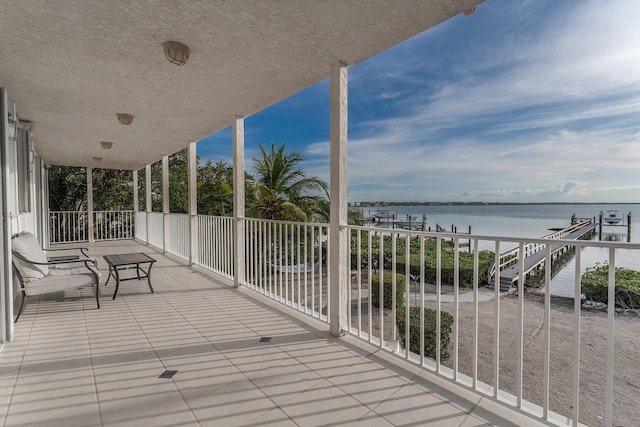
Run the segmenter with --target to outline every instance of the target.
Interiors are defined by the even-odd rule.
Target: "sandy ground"
[[[607,313],[582,309],[581,313],[580,398],[580,421],[591,426],[604,425],[605,403],[607,329]],[[640,330],[640,318],[627,314],[615,316],[614,388],[614,426],[640,425],[640,346],[637,341]],[[552,299],[551,310],[550,369],[550,409],[565,416],[572,416],[572,388],[574,332],[574,316],[573,301],[565,299]],[[524,347],[523,398],[542,406],[544,379],[543,355],[545,346],[544,315],[544,298],[535,294],[526,294],[524,300]],[[499,341],[500,345],[499,382],[502,390],[515,394],[516,388],[518,333],[518,295],[507,295],[500,298],[500,322]],[[495,300],[479,301],[478,350],[478,379],[486,383],[494,385],[495,311]],[[459,371],[470,376],[472,372],[473,318],[473,303],[461,302],[459,312]],[[390,313],[385,313],[385,337],[391,340],[392,324]],[[368,316],[363,308],[362,331],[368,331]],[[372,313],[375,334],[378,329],[378,312],[374,309]],[[453,303],[442,302],[442,309],[453,314]],[[424,305],[434,307],[434,302],[426,301]],[[452,367],[451,359],[444,364]]]
[[[580,358],[580,421],[592,426],[604,425],[605,407],[607,326],[607,313],[581,309]],[[627,315],[618,315],[615,320],[614,387],[614,425],[625,426],[640,425],[640,347],[637,342],[640,329],[640,318]],[[551,322],[550,371],[550,409],[567,416],[571,416],[572,406],[573,349],[575,337],[573,300],[552,299]],[[544,298],[537,295],[527,294],[524,303],[524,353],[523,398],[541,405],[543,393],[543,357],[545,344],[544,317]],[[518,346],[518,298],[514,295],[500,298],[500,387],[512,393],[516,391],[517,350]],[[479,302],[479,340],[478,374],[480,380],[493,385],[494,367],[493,356],[495,345],[495,301]],[[460,354],[459,367],[462,372],[471,373],[471,352],[473,319],[472,304],[460,304]],[[443,310],[452,311],[452,304],[442,304]]]

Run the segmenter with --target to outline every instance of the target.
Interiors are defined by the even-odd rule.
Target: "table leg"
[[[112,272],[113,267],[109,266],[109,271],[108,278],[104,285],[105,287],[108,284],[111,278]]]
[[[116,283],[116,285],[114,293],[112,298],[114,301],[116,297],[118,292],[119,286],[119,280],[120,282],[119,276],[118,269],[114,267],[115,276],[114,276]]]
[[[151,293],[154,293],[154,290],[151,283],[151,274],[150,274],[153,263],[150,263],[147,271],[147,275],[148,285],[150,289]]]

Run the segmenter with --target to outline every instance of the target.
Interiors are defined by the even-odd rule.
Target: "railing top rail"
[[[168,215],[175,216],[188,217],[191,216],[187,213],[181,213],[169,212]]]
[[[427,238],[439,238],[465,240],[476,240],[509,242],[519,244],[520,242],[542,244],[542,245],[551,244],[555,244],[569,246],[592,247],[616,248],[625,249],[640,249],[640,243],[614,242],[593,241],[583,240],[551,239],[540,238],[518,237],[495,236],[467,234],[462,235],[450,232],[429,232],[405,230],[383,229],[378,229],[369,227],[349,225],[344,225],[341,229],[358,230],[369,232],[382,232],[392,234],[419,236]]]
[[[249,221],[253,221],[267,223],[287,224],[292,225],[311,226],[320,227],[329,227],[329,223],[311,222],[288,221],[276,220],[271,220],[259,218],[246,217],[242,219]]]

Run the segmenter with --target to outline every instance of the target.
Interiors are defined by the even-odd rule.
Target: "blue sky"
[[[640,202],[640,1],[487,0],[470,16],[459,15],[349,69],[349,201],[475,201],[526,202]],[[329,181],[329,81],[324,81],[244,120],[247,170],[258,151],[256,141],[266,145],[273,141],[303,153],[305,171]],[[202,159],[231,161],[231,132],[228,128],[197,143],[197,150]]]

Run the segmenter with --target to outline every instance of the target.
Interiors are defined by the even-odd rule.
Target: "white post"
[[[199,242],[198,243],[197,222],[197,165],[196,142],[190,142],[188,148],[188,199],[189,211],[190,233],[190,246],[189,261],[190,265],[194,264],[197,258],[196,256]]]
[[[8,109],[7,94],[5,88],[0,88],[0,311],[2,315],[0,318],[0,343],[8,342],[13,340],[14,327],[13,322],[13,278],[11,266],[11,245],[10,241],[11,231],[11,223],[9,218],[8,205],[8,194],[7,181],[9,170],[7,166],[8,126]]]
[[[168,221],[168,215],[170,210],[169,191],[169,161],[168,156],[162,156],[162,202],[163,224],[163,252],[167,252],[169,241],[169,235],[168,230],[169,226]]]
[[[331,65],[330,74],[331,78],[330,91],[330,203],[330,272],[330,333],[335,336],[344,335],[348,330],[348,295],[350,283],[349,278],[349,237],[348,230],[343,228],[347,223],[347,148],[348,110],[348,90],[347,65],[339,61]]]
[[[239,287],[244,281],[244,247],[245,243],[244,234],[245,203],[244,158],[244,118],[240,117],[236,117],[233,127],[233,190],[234,198],[233,203],[234,225],[235,236],[233,241],[234,261],[234,287]]]
[[[147,164],[145,167],[145,186],[146,198],[145,202],[146,218],[146,243],[149,244],[150,228],[150,214],[152,211],[152,188],[151,165]]]
[[[132,182],[133,190],[133,209],[136,213],[139,209],[139,205],[138,184],[138,171],[134,169],[133,174],[133,184]]]
[[[94,231],[95,223],[94,225],[93,206],[93,196],[92,173],[92,167],[88,166],[86,169],[86,176],[87,198],[87,204],[88,226],[88,238],[89,242],[94,242]]]

